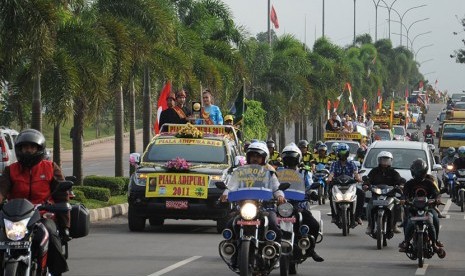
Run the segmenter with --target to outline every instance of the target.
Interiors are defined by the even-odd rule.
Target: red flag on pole
[[[270,15],[270,19],[276,29],[280,28],[279,27],[279,24],[277,15],[273,5],[272,6]]]
[[[419,84],[419,91],[423,91],[423,81],[420,81]]]
[[[405,98],[407,99],[409,97],[409,93],[408,88],[406,88],[405,93]]]
[[[159,125],[160,116],[162,111],[167,109],[168,107],[166,98],[170,95],[171,88],[171,84],[169,80],[165,85],[160,93],[160,94],[157,105],[157,116],[155,121],[154,128],[155,134],[158,134],[159,132]]]
[[[331,102],[329,99],[328,99],[327,102],[327,118],[329,121],[330,117]]]

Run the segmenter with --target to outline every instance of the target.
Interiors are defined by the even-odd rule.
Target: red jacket
[[[54,167],[52,161],[43,160],[30,169],[25,169],[17,162],[10,165],[10,179],[11,183],[14,183],[8,196],[9,199],[20,198],[26,198],[34,204],[40,204],[50,199],[51,190],[50,186],[54,178]]]

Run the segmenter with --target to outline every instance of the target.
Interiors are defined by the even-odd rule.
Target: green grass
[[[104,202],[97,200],[91,199],[87,199],[83,202],[80,203],[84,204],[88,209],[93,209],[107,207],[114,205],[120,204],[127,203],[127,195],[121,195],[119,196],[112,196],[108,202]],[[72,201],[70,202],[72,203],[76,203],[78,202]]]

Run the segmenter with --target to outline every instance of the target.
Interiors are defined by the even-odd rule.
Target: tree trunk
[[[115,137],[115,176],[124,176],[123,163],[123,123],[124,125],[123,118],[123,92],[120,84],[120,88],[115,89],[115,110],[114,115]]]
[[[61,135],[60,133],[61,127],[59,123],[54,125],[53,142],[53,161],[59,165],[60,167],[61,165]]]
[[[152,128],[151,120],[152,116],[151,105],[151,100],[150,77],[150,70],[148,66],[149,65],[145,65],[144,72],[144,76],[143,80],[144,84],[143,93],[143,150],[147,147],[149,143],[151,138]]]
[[[42,131],[42,115],[41,94],[41,85],[40,81],[41,75],[40,70],[39,68],[35,68],[33,79],[32,111],[31,126],[31,128],[35,129],[39,131]]]
[[[129,146],[130,150],[128,152],[133,153],[137,151],[136,146],[136,135],[135,122],[136,118],[135,111],[135,93],[134,76],[132,76],[130,80],[129,91],[129,129],[130,133]],[[129,175],[133,175],[132,174],[135,170],[133,166],[129,165]]]
[[[74,122],[74,132],[72,141],[73,147],[73,176],[75,176],[77,180],[75,182],[82,186],[83,180],[83,171],[82,167],[83,155],[83,136],[84,120],[84,116],[86,108],[87,108],[83,98],[77,97],[74,102],[74,114],[73,118]]]
[[[307,123],[308,123],[307,119],[307,115],[303,115],[302,117],[302,121],[303,131],[302,129],[303,135],[303,139],[308,141],[308,128]]]
[[[295,138],[294,136],[294,141],[298,142],[300,139],[300,123],[297,121],[295,121],[294,124],[294,126],[295,130],[294,128],[295,135],[294,133]]]
[[[286,143],[285,133],[286,131],[286,123],[285,118],[280,126],[279,135],[279,147],[277,147],[276,151],[281,151],[284,147]]]

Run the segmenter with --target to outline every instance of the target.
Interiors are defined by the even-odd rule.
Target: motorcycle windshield
[[[287,199],[301,201],[305,199],[305,187],[302,176],[295,170],[289,169],[279,169],[277,172],[277,176],[281,184],[282,183],[289,183],[290,187],[284,191],[285,197]]]
[[[230,191],[228,195],[228,200],[232,202],[244,200],[269,200],[273,198],[273,192],[270,186],[270,171],[263,166],[257,165],[246,165],[237,168],[232,174],[230,180],[228,184],[228,188]]]

